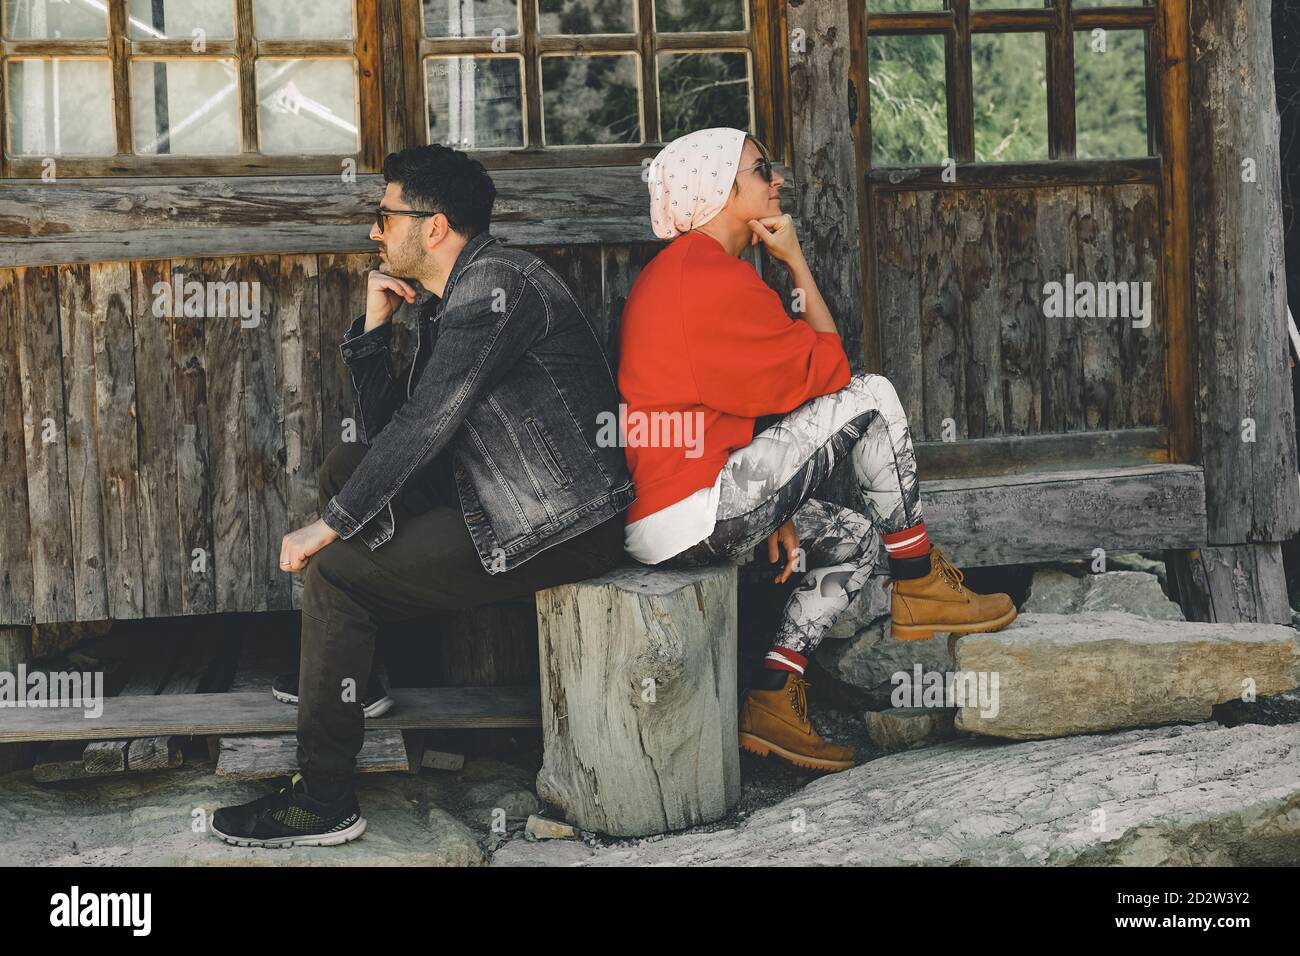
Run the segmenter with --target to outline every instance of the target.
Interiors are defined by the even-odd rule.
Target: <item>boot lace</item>
[[[962,583],[965,575],[961,570],[950,563],[937,548],[932,547],[932,558],[934,566],[940,571],[948,585],[959,593],[963,590]]]
[[[787,687],[793,709],[802,723],[807,724],[807,709],[806,688],[809,683],[797,674],[791,674]]]

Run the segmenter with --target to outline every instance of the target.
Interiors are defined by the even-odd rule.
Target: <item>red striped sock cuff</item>
[[[923,520],[912,527],[897,532],[885,533],[882,537],[889,557],[896,559],[916,557],[928,554],[931,546]]]
[[[765,657],[764,667],[770,669],[785,670],[800,674],[804,673],[808,660],[805,656],[791,650],[774,644]]]

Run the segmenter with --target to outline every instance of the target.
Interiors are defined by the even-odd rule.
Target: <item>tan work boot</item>
[[[1009,595],[1002,593],[987,595],[976,594],[963,586],[964,573],[948,562],[937,547],[931,546],[931,572],[920,578],[892,581],[891,608],[893,637],[900,640],[922,640],[931,638],[935,631],[959,634],[980,633],[998,631],[1013,621],[1018,613]]]
[[[742,749],[762,757],[772,753],[799,767],[824,771],[841,771],[853,766],[853,752],[850,748],[826,742],[814,731],[807,717],[806,682],[800,675],[788,671],[786,682],[781,688],[772,690],[747,689],[739,718],[739,744]]]

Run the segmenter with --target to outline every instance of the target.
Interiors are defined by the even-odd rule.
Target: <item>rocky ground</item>
[[[1300,645],[1289,627],[1183,625],[1181,611],[1164,593],[1163,565],[1137,555],[1111,558],[1112,572],[1089,574],[1086,565],[1060,565],[967,582],[982,590],[1006,588],[1022,607],[1022,618],[1000,636],[901,643],[888,637],[887,592],[868,587],[822,645],[809,672],[812,721],[824,736],[855,747],[858,763],[851,771],[821,777],[742,753],[743,798],[732,816],[703,828],[644,840],[613,840],[594,834],[535,841],[525,829],[530,816],[547,813],[533,791],[540,755],[536,740],[465,738],[463,770],[359,776],[357,790],[369,825],[366,837],[342,848],[266,851],[229,847],[205,831],[211,810],[265,793],[266,784],[226,781],[196,746],[184,769],[40,787],[27,771],[0,777],[0,864],[343,865],[1003,864],[1257,864],[1300,863]],[[993,670],[1018,677],[1005,688],[997,717],[953,706],[896,707],[901,675],[913,676],[920,671]],[[742,622],[742,654],[750,662],[761,652],[762,617],[783,600],[779,591]],[[1242,700],[1239,673],[1249,673],[1257,698]]]

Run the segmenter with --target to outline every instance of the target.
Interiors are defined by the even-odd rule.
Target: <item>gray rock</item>
[[[1266,624],[1215,624],[1150,620],[1134,615],[1109,612],[1066,615],[1022,615],[1003,632],[965,636],[956,646],[958,672],[978,675],[990,698],[966,703],[958,711],[955,727],[975,733],[1017,739],[1033,739],[1209,719],[1214,705],[1241,698],[1249,680],[1257,697],[1292,690],[1300,683],[1300,636],[1289,626]]]
[[[866,712],[865,719],[869,736],[875,745],[888,752],[895,752],[917,748],[939,743],[957,736],[954,724],[956,708],[908,707]]]
[[[1300,726],[1244,726],[1230,729],[1208,724],[1008,744],[971,738],[886,757],[820,779],[778,804],[757,812],[730,830],[670,835],[658,842],[592,850],[575,843],[513,841],[497,854],[492,865],[1277,865],[1300,863]]]
[[[445,810],[434,807],[428,811],[428,824],[432,837],[431,853],[439,862],[434,865],[450,867],[473,866],[485,866],[488,861],[475,833],[468,827]]]
[[[1028,597],[1020,609],[1022,613],[1068,614],[1107,611],[1121,611],[1159,620],[1185,620],[1181,609],[1165,595],[1156,576],[1142,571],[1114,571],[1076,576],[1057,569],[1047,568],[1035,572]]]
[[[823,641],[814,653],[817,662],[831,677],[855,688],[870,690],[891,682],[895,673],[902,672],[910,674],[918,663],[925,670],[950,670],[953,662],[946,640],[938,636],[924,641],[899,641],[889,635],[889,618],[885,617],[872,622],[846,641]]]

